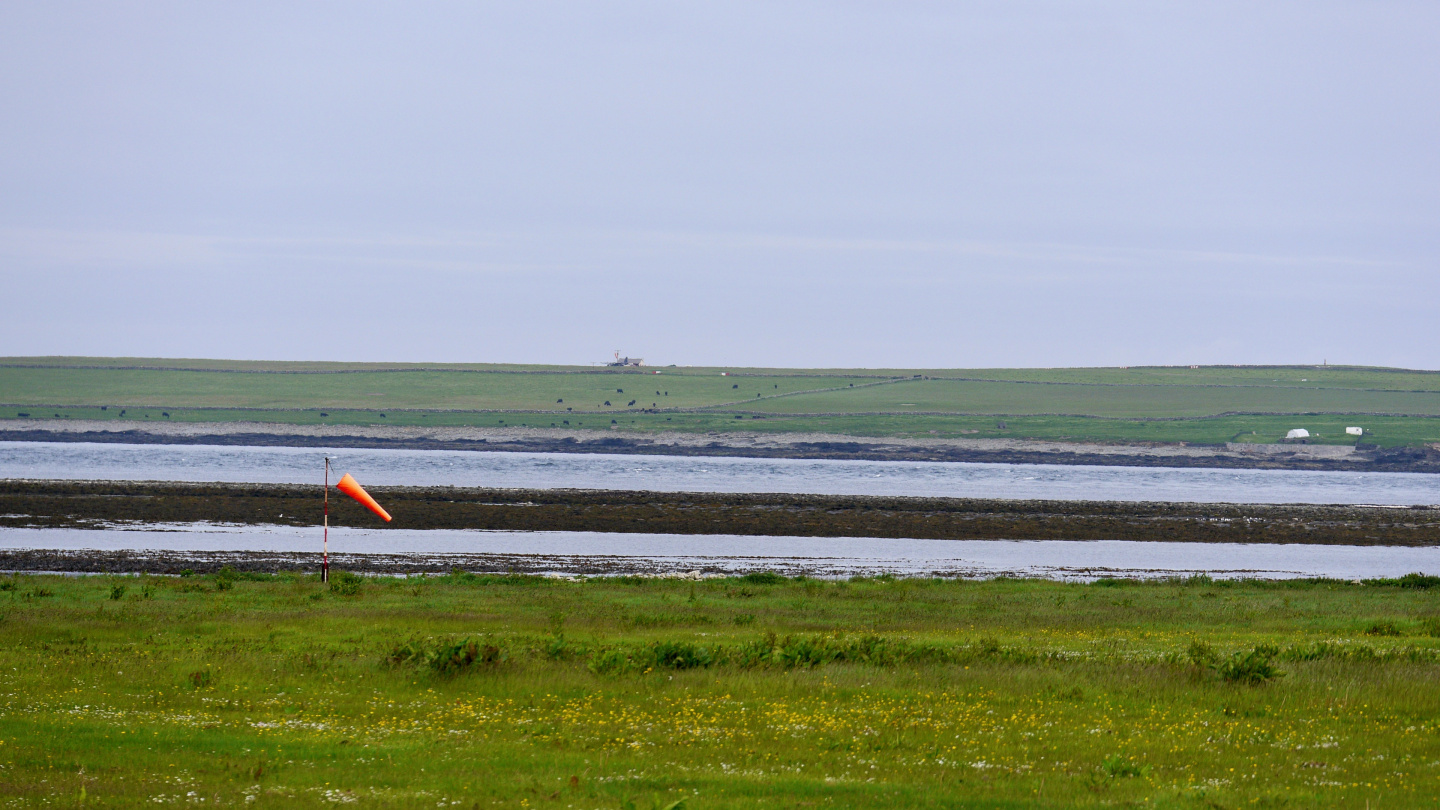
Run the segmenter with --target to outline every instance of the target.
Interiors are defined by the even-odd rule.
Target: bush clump
[[[1260,645],[1249,651],[1237,651],[1227,657],[1217,652],[1210,643],[1195,638],[1188,647],[1184,656],[1195,667],[1203,673],[1213,673],[1225,682],[1254,685],[1261,684],[1284,675],[1274,663],[1275,658],[1281,654],[1281,650],[1269,645]],[[1296,660],[1309,660],[1295,654],[1297,650],[1291,649],[1285,652]]]
[[[1400,587],[1412,589],[1427,590],[1431,588],[1440,588],[1440,576],[1430,575],[1415,572],[1403,576],[1399,578],[1398,583]]]
[[[1104,759],[1100,766],[1101,772],[1111,779],[1122,778],[1131,778],[1147,776],[1151,769],[1149,765],[1138,765],[1130,760],[1118,754],[1114,754]]]
[[[1376,636],[1389,636],[1391,637],[1404,635],[1395,622],[1388,620],[1378,620],[1369,624],[1364,631],[1365,635]]]
[[[600,650],[590,660],[588,667],[595,674],[610,675],[619,674],[630,671],[683,670],[709,667],[718,661],[714,650],[687,642],[657,641],[641,647],[629,648],[612,647]]]
[[[330,577],[329,591],[334,595],[348,597],[360,595],[362,586],[365,578],[351,572],[340,571]]]
[[[1249,685],[1259,685],[1284,675],[1274,664],[1274,658],[1277,652],[1271,648],[1260,646],[1248,652],[1238,652],[1218,665],[1216,672],[1225,682]]]
[[[776,572],[768,571],[752,572],[748,573],[739,578],[746,583],[761,585],[772,585],[781,584],[787,581],[786,577]]]
[[[443,676],[455,675],[476,665],[491,666],[497,665],[508,659],[504,649],[495,644],[485,644],[469,639],[427,643],[414,641],[395,645],[386,656],[386,661],[392,666],[412,665],[426,667],[436,674]]]

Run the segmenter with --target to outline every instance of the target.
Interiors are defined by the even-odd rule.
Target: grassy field
[[[336,578],[331,588],[301,575],[220,576],[173,578],[7,577],[0,593],[0,802],[8,806],[130,806],[164,804],[291,806],[667,808],[792,807],[1434,807],[1440,786],[1440,582],[1420,577],[1385,583],[1100,582],[1086,585],[1035,581],[787,580],[770,575],[707,581],[610,579],[563,581],[520,577]]]
[[[20,417],[195,421],[260,421],[308,424],[510,425],[693,431],[823,431],[865,436],[968,436],[1100,441],[1274,442],[1294,427],[1307,427],[1320,443],[1355,443],[1343,428],[1356,424],[1371,432],[1363,441],[1386,446],[1440,440],[1440,373],[1345,367],[1255,367],[925,370],[820,370],[679,368],[641,369],[574,367],[243,362],[128,358],[0,358],[0,420]]]

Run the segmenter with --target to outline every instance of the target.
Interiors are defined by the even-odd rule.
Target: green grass
[[[890,579],[830,582],[764,576],[700,582],[624,579],[567,582],[515,576],[381,578],[327,589],[309,577],[229,575],[200,578],[16,577],[0,588],[0,802],[8,806],[197,804],[414,806],[666,807],[683,798],[689,808],[796,806],[887,807],[1143,805],[1165,807],[1434,807],[1440,764],[1440,588],[1433,577],[1364,585],[1338,583],[942,581]]]
[[[381,424],[603,428],[615,427],[643,430],[836,432],[864,436],[971,436],[1119,442],[1152,441],[1172,442],[1277,441],[1292,427],[1306,427],[1323,443],[1355,443],[1342,429],[1354,424],[1371,431],[1366,441],[1392,446],[1440,440],[1440,373],[1347,367],[1260,367],[928,370],[777,370],[677,368],[638,370],[538,366],[279,363],[118,358],[0,358],[0,421],[28,413],[33,417],[198,421],[257,421],[303,424]]]

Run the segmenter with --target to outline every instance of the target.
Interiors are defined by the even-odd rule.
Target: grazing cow
[[[607,400],[604,403],[605,406],[611,406],[611,402]]]
[[[636,400],[631,400],[627,405],[627,407],[631,407],[635,405],[636,404]]]

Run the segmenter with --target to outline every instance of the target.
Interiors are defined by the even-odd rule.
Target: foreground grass
[[[1033,581],[799,581],[767,576],[697,582],[629,579],[575,581],[471,576],[337,581],[330,590],[308,577],[6,578],[0,597],[0,804],[174,804],[629,807],[872,806],[1034,806],[1299,807],[1434,806],[1440,785],[1440,585],[1433,578],[1370,584],[1185,582],[1068,584]]]

